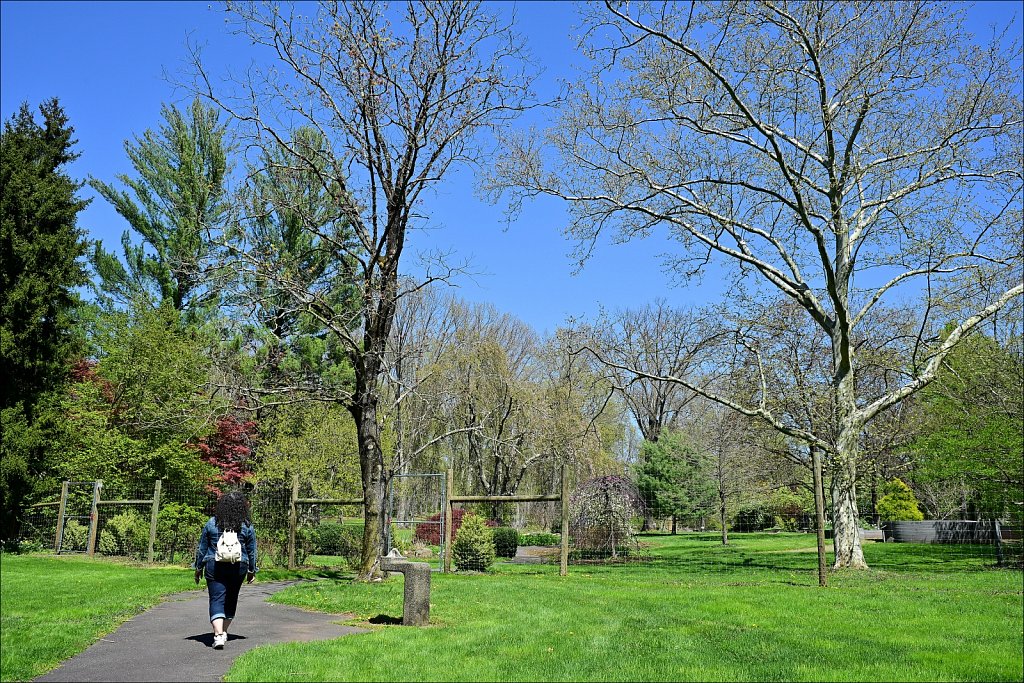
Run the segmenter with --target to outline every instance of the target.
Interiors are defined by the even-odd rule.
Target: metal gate
[[[56,553],[91,553],[95,546],[98,519],[97,506],[103,481],[64,481],[58,517],[56,545]],[[75,533],[68,533],[68,525],[72,522],[76,522]],[[87,530],[84,540],[78,526],[85,526]],[[86,492],[91,488],[91,496]]]
[[[446,488],[445,475],[441,473],[416,473],[395,475],[390,480],[388,490],[387,518],[385,522],[385,553],[390,552],[395,543],[392,537],[393,525],[412,527],[413,532],[422,525],[428,525],[427,530],[432,532],[432,527],[436,525],[440,559],[446,546],[446,536],[444,508],[446,497]],[[443,562],[439,562],[440,571],[444,571]],[[396,497],[396,484],[399,490]]]

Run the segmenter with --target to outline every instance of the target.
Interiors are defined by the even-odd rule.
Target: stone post
[[[402,623],[408,626],[425,626],[429,624],[430,579],[431,569],[429,564],[409,561],[402,556],[397,549],[393,549],[387,556],[381,557],[380,570],[387,572],[398,572],[404,574],[403,618]]]

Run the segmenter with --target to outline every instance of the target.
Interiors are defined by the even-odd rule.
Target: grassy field
[[[276,601],[329,612],[351,612],[374,632],[332,641],[264,647],[240,656],[228,680],[931,680],[1024,680],[1023,573],[989,568],[990,557],[939,546],[868,544],[865,551],[872,570],[831,575],[829,589],[816,587],[814,537],[799,534],[735,535],[726,549],[711,535],[690,535],[648,537],[651,561],[634,565],[572,565],[569,577],[559,577],[557,565],[497,565],[491,574],[433,575],[431,627],[416,629],[371,623],[401,616],[402,580],[398,575],[378,584],[355,584],[341,567],[291,573],[261,572],[261,580],[299,576],[323,578],[276,594]],[[166,594],[194,588],[190,572],[177,568],[146,568],[83,558],[2,555],[2,680],[26,680],[55,667]]]
[[[0,681],[27,680],[53,669],[62,661],[78,653],[125,621],[158,602],[161,595],[195,588],[191,573],[176,567],[144,569],[111,561],[70,556],[54,557],[3,554],[0,560]]]
[[[807,534],[735,535],[729,548],[720,547],[713,535],[650,537],[651,561],[642,565],[572,566],[569,577],[558,577],[557,566],[499,565],[488,575],[433,575],[431,627],[422,629],[372,625],[374,633],[332,641],[264,647],[241,656],[227,680],[668,680],[819,680],[1020,681],[1024,675],[1022,660],[1022,573],[986,568],[989,558],[959,554],[949,547],[869,544],[865,550],[873,570],[832,575],[829,589],[817,588],[812,537]],[[399,576],[377,585],[328,580],[290,589],[275,596],[276,601],[318,610],[355,613],[363,623],[401,616],[402,580]]]

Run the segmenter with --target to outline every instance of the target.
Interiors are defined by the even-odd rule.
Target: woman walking
[[[223,494],[216,504],[215,515],[204,525],[199,541],[194,565],[195,573],[195,583],[199,583],[201,575],[205,573],[209,595],[209,612],[214,638],[213,648],[222,649],[227,641],[227,632],[235,615],[239,591],[243,581],[252,584],[256,571],[256,534],[252,525],[248,502],[242,493],[237,491]]]

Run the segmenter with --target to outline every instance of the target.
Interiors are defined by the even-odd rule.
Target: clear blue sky
[[[117,173],[133,173],[122,147],[125,140],[159,124],[161,103],[187,104],[189,93],[174,90],[163,74],[185,68],[186,39],[206,45],[205,53],[218,63],[230,63],[243,45],[225,31],[223,10],[214,2],[30,2],[3,0],[0,6],[0,114],[7,121],[24,100],[34,109],[43,100],[57,95],[75,127],[81,156],[70,169],[75,178],[91,176],[110,182]],[[502,210],[476,197],[468,173],[453,175],[423,207],[430,214],[429,229],[412,236],[412,248],[454,249],[459,256],[471,259],[476,276],[459,280],[461,296],[472,301],[488,301],[543,331],[552,331],[569,315],[594,315],[600,303],[609,308],[637,307],[660,296],[677,305],[700,304],[721,294],[712,277],[702,287],[676,288],[662,271],[658,255],[671,247],[657,238],[622,245],[602,244],[580,274],[572,275],[574,265],[568,254],[574,246],[560,234],[565,222],[563,206],[551,199],[531,203],[515,223],[507,227]],[[571,65],[584,61],[575,49],[575,7],[569,2],[520,2],[515,7],[519,30],[527,38],[529,50],[546,70],[538,86],[541,96],[553,93],[559,78],[572,78]],[[80,225],[111,250],[120,250],[119,237],[128,225],[87,186],[82,194],[96,198],[80,216]],[[989,24],[1004,25],[1021,14],[1021,2],[981,2],[970,10],[970,29],[979,35],[990,35]],[[498,9],[508,12],[513,5],[503,3]]]

